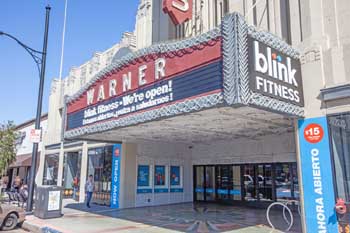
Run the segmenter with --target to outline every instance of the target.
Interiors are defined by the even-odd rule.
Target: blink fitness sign
[[[250,57],[249,62],[251,76],[250,83],[250,89],[258,93],[275,98],[276,99],[303,107],[304,105],[303,92],[300,63],[299,60],[293,59],[262,43],[250,38],[248,41],[249,43],[249,53]]]
[[[316,118],[300,120],[299,123],[300,160],[302,175],[302,180],[304,196],[304,207],[306,230],[307,233],[311,233],[315,232],[322,233],[334,233],[338,232],[337,219],[334,207],[335,205],[335,201],[333,189],[333,178],[331,163],[331,158],[326,117],[322,117],[320,118]]]

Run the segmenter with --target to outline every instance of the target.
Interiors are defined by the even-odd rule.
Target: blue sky
[[[68,6],[63,77],[67,75],[71,66],[78,66],[91,58],[95,51],[103,51],[119,41],[123,31],[134,31],[135,18],[139,0],[68,0]],[[47,112],[51,79],[59,76],[59,72],[64,11],[64,0],[0,0],[0,30],[13,35],[32,48],[42,51],[45,16],[45,5],[50,4],[51,8],[48,51],[43,112]],[[26,51],[13,41],[0,35],[0,122],[11,120],[20,123],[35,117],[36,111],[39,77],[35,63]]]

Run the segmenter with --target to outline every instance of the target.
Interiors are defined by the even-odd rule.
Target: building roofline
[[[16,126],[15,130],[19,130],[24,128],[36,122],[34,121],[37,119],[33,118],[20,124]],[[48,117],[48,113],[46,113],[41,116],[41,120],[46,120]]]

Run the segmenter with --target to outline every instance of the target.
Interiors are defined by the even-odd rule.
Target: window
[[[69,152],[65,153],[64,159],[63,180],[64,196],[67,197],[75,199],[78,197],[78,193],[80,185],[81,160],[81,151],[77,152]]]
[[[113,149],[111,145],[106,147],[96,148],[88,150],[88,172],[86,176],[93,175],[94,181],[95,186],[93,199],[96,203],[105,205],[109,205],[110,203],[111,180],[112,172],[112,151]]]
[[[281,20],[281,24],[282,38],[289,44],[291,44],[291,33],[290,14],[290,9],[289,0],[280,0],[280,6]]]
[[[49,155],[46,155],[45,158],[44,172],[43,183],[45,185],[57,185],[58,170],[59,162],[59,154],[53,154]]]
[[[350,200],[350,145],[350,113],[345,113],[347,114],[342,114],[331,116],[328,118],[332,148],[333,165],[335,174],[335,182],[337,197],[345,199],[348,203]]]

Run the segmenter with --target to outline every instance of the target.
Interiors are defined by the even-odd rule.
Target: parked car
[[[1,230],[5,230],[6,231],[14,229],[18,224],[22,224],[24,222],[25,218],[25,211],[21,208],[13,205],[7,204],[1,204],[0,209],[0,222]]]

